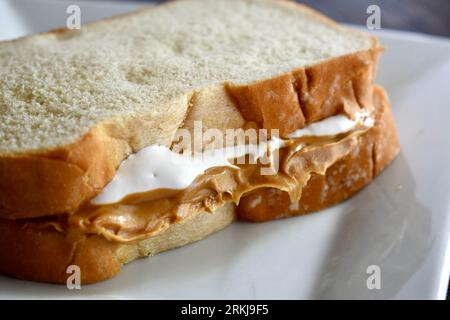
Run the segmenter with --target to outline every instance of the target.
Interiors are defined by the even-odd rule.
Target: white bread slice
[[[335,25],[304,8],[299,10],[288,3],[256,0],[191,0],[179,1],[124,17],[83,26],[80,31],[43,34],[0,45],[1,112],[0,131],[0,151],[3,155],[39,151],[74,143],[98,123],[114,119],[123,123],[122,117],[146,117],[155,125],[148,139],[165,141],[182,122],[188,106],[188,97],[195,90],[226,82],[247,83],[270,78],[306,66],[318,64],[326,60],[359,51],[372,49],[372,38]],[[175,122],[170,125],[168,118],[173,112]],[[164,130],[163,126],[169,126],[171,130]],[[132,145],[141,145],[131,140]]]
[[[13,218],[32,217],[72,212],[100,191],[113,176],[119,164],[131,153],[151,144],[169,145],[174,134],[195,107],[196,96],[213,91],[215,96],[230,95],[245,120],[255,122],[264,127],[278,128],[285,133],[332,114],[349,102],[365,108],[371,104],[373,75],[379,49],[375,38],[342,27],[307,8],[287,1],[261,0],[186,0],[172,2],[133,14],[84,26],[78,31],[60,30],[7,42],[0,43],[0,217]],[[272,91],[283,100],[267,100],[267,91]],[[282,105],[283,109],[276,115],[266,110]]]

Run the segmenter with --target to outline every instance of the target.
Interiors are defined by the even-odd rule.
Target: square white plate
[[[450,49],[450,40],[392,31],[379,31],[375,33],[388,48],[381,58],[378,82],[386,87],[392,102],[402,145],[401,154],[389,168],[369,186],[348,201],[317,214],[260,224],[236,223],[204,240],[188,246],[131,263],[114,279],[95,285],[85,286],[79,291],[70,291],[64,286],[42,284],[16,280],[0,276],[0,299],[38,298],[189,299],[303,299],[314,298],[401,299],[407,298],[444,299],[449,279],[450,263]],[[0,0],[0,39],[6,39],[65,25],[67,1],[48,1]],[[83,23],[122,12],[130,11],[142,5],[133,3],[96,3],[80,2]],[[377,265],[381,272],[381,290],[368,290],[366,283],[368,278],[367,267]]]

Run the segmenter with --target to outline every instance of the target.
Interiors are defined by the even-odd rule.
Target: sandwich
[[[95,283],[115,276],[126,263],[199,240],[227,226],[236,219],[259,222],[314,212],[343,201],[372,181],[397,156],[399,145],[389,101],[384,90],[374,83],[379,55],[383,49],[375,37],[343,27],[307,7],[288,1],[260,0],[180,0],[82,26],[80,30],[61,29],[0,43],[0,273],[26,280],[66,284],[69,266],[77,266],[81,272],[81,283]]]

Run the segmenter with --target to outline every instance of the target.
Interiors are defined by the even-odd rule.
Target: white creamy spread
[[[175,189],[183,189],[189,186],[195,178],[210,168],[222,166],[235,167],[230,160],[248,155],[255,159],[259,159],[265,155],[267,149],[274,150],[281,148],[285,142],[279,138],[274,137],[267,142],[256,145],[252,144],[229,147],[205,151],[199,155],[184,155],[171,151],[168,147],[155,145],[146,147],[124,160],[118,169],[116,174],[109,184],[91,202],[96,205],[109,204],[118,202],[128,195],[162,188]],[[290,134],[287,138],[299,138],[303,136],[320,136],[335,135],[350,131],[359,123],[369,126],[373,126],[373,120],[361,113],[357,115],[357,120],[352,120],[343,115],[337,115],[311,124],[305,128],[297,130]]]
[[[346,115],[336,115],[317,122],[312,123],[306,127],[295,131],[288,135],[288,138],[299,138],[305,136],[322,136],[335,135],[347,132],[354,128],[358,123],[360,123],[366,126],[372,126],[374,121],[364,113],[357,113],[356,115],[357,121],[349,119]]]

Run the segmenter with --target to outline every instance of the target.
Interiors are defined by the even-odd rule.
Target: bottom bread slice
[[[41,282],[58,283],[66,283],[71,274],[66,272],[68,267],[74,265],[80,267],[81,284],[87,284],[97,282],[110,278],[117,274],[123,265],[139,257],[149,256],[199,240],[229,225],[235,218],[235,204],[228,203],[216,210],[213,214],[204,212],[194,214],[192,218],[170,226],[167,230],[153,237],[143,240],[136,244],[122,244],[109,241],[101,236],[94,235],[85,237],[75,243],[66,238],[65,235],[52,229],[39,229],[19,221],[0,220],[0,272],[17,278]]]
[[[66,271],[68,266],[75,265],[79,267],[81,272],[81,283],[86,284],[101,281],[112,277],[120,271],[123,265],[137,258],[151,255],[199,240],[229,225],[236,217],[236,210],[241,219],[255,221],[263,221],[281,217],[303,214],[322,209],[344,200],[355,193],[376,177],[395,157],[399,150],[398,138],[388,100],[384,90],[378,87],[374,91],[375,111],[376,115],[374,127],[360,137],[358,145],[352,152],[331,166],[324,176],[314,175],[304,189],[301,201],[290,204],[287,194],[271,189],[263,189],[245,196],[241,201],[237,211],[234,204],[228,203],[211,213],[201,212],[182,222],[172,225],[162,233],[134,244],[123,244],[109,241],[101,236],[91,235],[73,242],[63,234],[51,228],[45,229],[37,228],[32,220],[0,220],[0,273],[27,280],[56,283],[65,283],[70,275]]]

